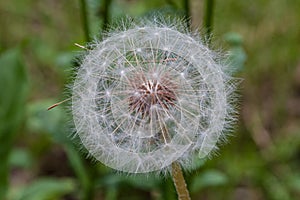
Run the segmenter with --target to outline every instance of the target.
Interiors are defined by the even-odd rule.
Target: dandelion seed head
[[[139,26],[135,25],[124,30],[110,33],[108,37],[101,42],[97,42],[94,49],[89,51],[83,60],[76,77],[72,90],[72,110],[75,126],[83,144],[93,157],[108,166],[117,170],[133,173],[143,173],[167,169],[174,161],[178,161],[184,168],[188,168],[196,153],[201,159],[217,148],[218,141],[224,137],[224,130],[230,128],[234,118],[230,115],[234,113],[231,94],[234,89],[232,78],[225,74],[216,54],[207,48],[202,42],[180,26],[169,26],[156,22],[147,22]]]

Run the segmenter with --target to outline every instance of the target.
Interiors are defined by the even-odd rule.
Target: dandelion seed
[[[84,146],[98,160],[108,166],[117,170],[133,173],[142,173],[167,169],[175,160],[183,167],[188,169],[196,154],[200,157],[205,157],[211,152],[217,149],[217,142],[224,136],[223,131],[232,125],[233,117],[229,116],[234,110],[231,105],[232,79],[223,72],[224,68],[218,61],[219,57],[205,46],[199,38],[187,33],[186,29],[174,25],[170,26],[149,22],[118,32],[112,32],[103,42],[97,42],[93,50],[89,50],[82,62],[72,89],[72,109],[75,126]]]

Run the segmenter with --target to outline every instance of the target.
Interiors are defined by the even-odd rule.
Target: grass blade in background
[[[24,200],[43,200],[58,199],[62,199],[61,197],[75,190],[76,186],[76,185],[73,179],[64,178],[60,179],[54,178],[41,178],[36,180],[32,183],[23,189],[23,191],[18,195],[21,195],[16,197],[13,199]]]
[[[100,12],[102,13],[103,22],[102,27],[102,31],[107,31],[109,23],[110,13],[110,7],[112,0],[104,0],[103,3],[103,7]]]
[[[29,129],[33,132],[48,133],[56,144],[61,144],[66,152],[69,162],[77,178],[76,180],[80,187],[78,190],[81,197],[80,199],[87,200],[92,199],[93,193],[93,186],[91,178],[90,179],[92,172],[91,167],[86,166],[80,152],[76,151],[73,143],[66,133],[69,127],[68,124],[69,117],[66,112],[66,109],[63,108],[63,106],[56,106],[53,110],[47,111],[46,108],[50,105],[54,104],[54,100],[47,99],[30,104],[28,108],[28,118],[27,125]]]
[[[206,0],[205,5],[206,3],[205,8],[204,25],[205,35],[205,39],[206,39],[208,44],[210,44],[211,40],[211,36],[213,27],[213,16],[214,4],[214,0]]]
[[[87,6],[87,1],[85,0],[80,0],[81,17],[83,29],[85,37],[86,42],[89,42],[90,40],[90,31],[88,15]]]
[[[7,192],[8,186],[9,162],[9,156],[11,152],[16,134],[22,123],[24,119],[25,108],[25,104],[27,96],[28,87],[27,78],[25,67],[23,62],[21,59],[21,52],[17,47],[16,49],[12,49],[5,52],[0,56],[0,64],[1,68],[0,75],[0,109],[0,156],[1,160],[0,169],[0,199],[4,199]]]
[[[65,150],[68,156],[69,161],[81,185],[83,193],[83,199],[86,200],[92,199],[94,194],[93,188],[93,182],[90,177],[91,170],[88,170],[86,166],[85,167],[83,161],[78,153],[72,144],[66,144],[65,146]]]
[[[190,5],[189,0],[185,0],[183,1],[184,7],[185,16],[187,28],[190,30],[191,29],[190,14]]]

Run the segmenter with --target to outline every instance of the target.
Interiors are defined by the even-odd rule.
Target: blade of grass
[[[74,145],[69,144],[67,145],[65,145],[65,150],[68,156],[69,161],[75,173],[78,178],[81,185],[83,189],[83,199],[86,200],[93,199],[93,195],[94,195],[92,180],[90,174],[90,170],[85,166],[84,165],[83,161],[73,146]]]
[[[214,4],[214,0],[206,0],[205,4],[205,10],[204,23],[205,37],[207,44],[210,44],[211,40],[211,35],[213,28],[213,16]]]
[[[103,17],[102,31],[106,31],[108,28],[109,21],[110,17],[110,6],[112,2],[112,0],[104,0],[103,2],[102,19]]]
[[[87,4],[86,0],[80,0],[80,7],[82,22],[83,29],[85,37],[86,42],[90,42],[90,37],[89,22],[88,17]]]
[[[17,48],[15,49],[9,50],[1,55],[0,58],[1,71],[0,76],[0,92],[1,90],[0,99],[0,156],[1,160],[0,169],[0,199],[5,199],[6,194],[9,186],[8,180],[9,174],[9,156],[13,147],[14,141],[18,130],[22,124],[24,120],[25,112],[25,104],[27,97],[28,89],[28,85],[27,76],[25,68],[24,63],[21,59],[21,51]]]
[[[188,29],[190,30],[191,29],[190,18],[190,5],[189,0],[183,0],[185,13],[186,24]]]

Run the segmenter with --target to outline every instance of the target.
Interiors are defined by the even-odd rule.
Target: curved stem
[[[178,195],[178,199],[181,200],[189,200],[191,199],[187,187],[183,174],[180,164],[177,162],[173,162],[172,165],[172,176],[175,187]]]

